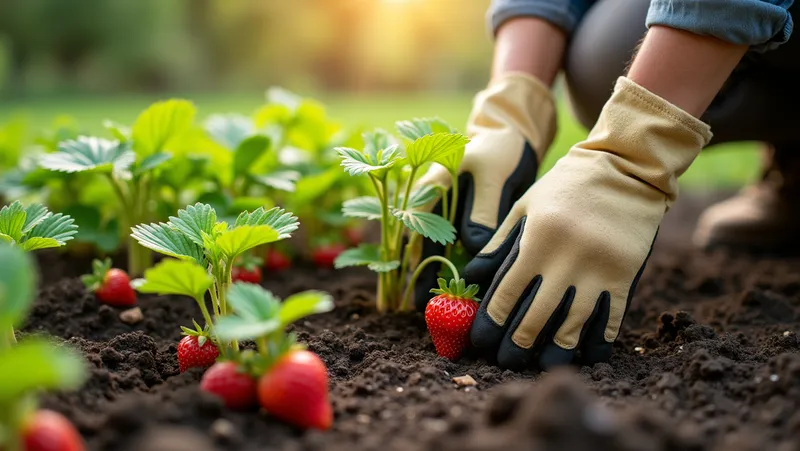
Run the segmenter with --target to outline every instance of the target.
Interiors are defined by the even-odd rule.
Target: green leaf
[[[208,118],[205,123],[205,128],[208,133],[216,142],[230,150],[236,149],[250,136],[255,132],[253,123],[248,117],[237,114],[231,114],[227,115],[213,115]]]
[[[64,213],[69,215],[74,219],[78,229],[75,239],[78,241],[95,244],[101,252],[109,253],[119,248],[120,240],[119,225],[117,219],[112,219],[105,221],[102,220],[101,213],[98,207],[79,204],[75,204],[65,209]]]
[[[381,204],[379,198],[372,196],[364,196],[346,200],[342,206],[342,214],[349,217],[355,217],[364,218],[370,220],[377,220],[381,218]]]
[[[130,128],[111,120],[105,119],[102,124],[104,128],[110,132],[115,139],[121,142],[129,141],[131,132]]]
[[[164,223],[143,224],[133,227],[131,236],[141,245],[159,253],[181,259],[185,259],[194,260],[201,265],[205,264],[203,248],[189,239],[186,235],[169,225]]]
[[[22,232],[25,225],[27,213],[23,205],[18,201],[16,201],[8,206],[4,206],[0,211],[0,232],[8,236],[14,241],[19,242],[22,237]]]
[[[271,292],[258,285],[240,282],[235,282],[229,288],[227,294],[227,299],[236,315],[248,320],[254,320],[265,321],[275,319],[280,308],[280,299]]]
[[[296,294],[285,299],[280,309],[279,318],[281,323],[284,327],[300,319],[313,314],[328,312],[334,309],[334,304],[333,299],[329,294],[324,292],[311,290]]]
[[[437,243],[446,244],[454,242],[456,230],[447,220],[436,214],[411,210],[394,210],[393,215],[401,220],[407,228]]]
[[[439,189],[433,185],[423,185],[411,193],[408,203],[407,208],[412,209],[420,208],[430,203],[438,198],[440,194]],[[400,203],[402,204],[402,196],[400,196]]]
[[[280,321],[276,318],[264,321],[256,321],[250,320],[236,316],[231,315],[220,318],[214,326],[214,331],[220,339],[224,341],[253,339],[267,335],[280,329],[281,325]]]
[[[292,202],[294,206],[305,206],[317,200],[328,193],[337,181],[346,176],[338,167],[333,167],[325,171],[317,174],[305,176],[298,181],[295,193],[292,198]]]
[[[363,153],[351,148],[339,147],[335,149],[342,159],[341,165],[349,175],[354,176],[370,173],[379,177],[394,165],[401,157],[399,149],[397,145],[393,145],[385,149],[378,151],[374,157]]]
[[[218,248],[226,255],[232,259],[246,251],[261,245],[266,244],[280,240],[281,236],[277,230],[267,225],[259,225],[255,226],[247,225],[243,225],[222,233],[217,238],[215,242]]]
[[[194,261],[184,260],[165,259],[154,267],[145,271],[143,281],[134,281],[136,290],[142,293],[151,293],[161,295],[182,295],[197,299],[201,299],[214,282],[213,278],[204,267]]]
[[[200,246],[204,245],[204,234],[208,235],[212,234],[215,225],[217,221],[216,211],[211,206],[206,204],[197,203],[177,211],[177,217],[169,216],[169,224],[182,233],[193,242]]]
[[[286,211],[282,208],[276,207],[266,210],[262,207],[250,212],[242,212],[237,218],[234,227],[249,226],[257,226],[266,225],[277,231],[279,235],[278,239],[284,239],[290,237],[291,233],[298,229],[299,225],[298,218],[291,213]]]
[[[56,240],[52,238],[32,237],[32,238],[25,240],[20,246],[21,249],[28,252],[41,249],[61,247],[62,243],[60,243]]]
[[[363,133],[362,138],[364,142],[364,148],[363,153],[371,158],[375,158],[380,150],[386,149],[394,145],[398,144],[394,137],[386,131],[382,129],[375,129],[377,130]]]
[[[121,173],[127,171],[134,162],[136,157],[130,148],[130,144],[93,137],[80,136],[76,139],[59,142],[57,152],[44,154],[39,159],[40,166],[49,170],[70,173],[87,171],[102,172],[112,172]]]
[[[28,241],[37,238],[51,239],[55,241],[55,245],[50,244],[46,245],[42,242],[37,246],[56,247],[64,245],[68,241],[74,238],[77,233],[77,227],[71,217],[59,213],[57,214],[51,214],[42,220],[35,226],[30,231],[26,236],[24,244]],[[45,247],[32,247],[35,249],[40,249]],[[34,246],[34,244],[29,245]]]
[[[11,327],[19,324],[25,316],[33,301],[35,286],[35,271],[32,259],[20,249],[0,244],[0,295],[0,330],[4,333]]]
[[[78,353],[64,346],[58,346],[39,339],[29,339],[0,353],[0,378],[3,382],[0,386],[0,405],[5,405],[22,395],[43,389],[50,390],[73,390],[79,388],[86,378],[86,370],[85,363]]]
[[[26,209],[26,214],[25,223],[23,227],[22,233],[25,234],[29,233],[32,228],[39,224],[47,218],[50,214],[47,208],[42,204],[30,204]]]
[[[165,152],[156,152],[144,158],[140,164],[136,167],[134,171],[134,175],[138,176],[159,166],[168,161],[172,158],[172,154]]]
[[[139,115],[132,128],[132,136],[136,152],[142,156],[164,151],[171,140],[186,132],[192,126],[196,112],[195,106],[191,102],[184,100],[173,99],[166,101],[154,103]]]
[[[457,133],[456,130],[444,121],[438,118],[416,118],[409,120],[396,122],[396,127],[401,136],[410,141],[414,141],[426,135],[430,135],[436,133]]]
[[[241,142],[236,149],[234,156],[234,174],[239,175],[246,174],[253,165],[268,149],[270,145],[270,138],[260,135],[256,135],[248,138]]]
[[[303,100],[302,97],[281,87],[273,86],[266,91],[266,98],[269,103],[283,106],[293,113],[299,108]]]
[[[387,272],[398,268],[401,263],[397,260],[385,261],[381,258],[380,249],[377,244],[362,244],[355,248],[346,250],[337,257],[334,263],[336,269],[353,266],[368,266],[369,269],[376,272]]]
[[[410,165],[417,168],[427,163],[431,163],[441,159],[455,152],[462,151],[469,140],[464,135],[448,133],[439,133],[423,136],[411,143],[406,148],[406,157]]]
[[[288,192],[294,192],[296,189],[296,183],[300,178],[301,174],[299,172],[291,170],[283,170],[261,175],[250,175],[251,179],[262,185]]]

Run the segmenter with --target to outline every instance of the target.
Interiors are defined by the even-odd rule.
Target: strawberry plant
[[[341,210],[345,216],[381,221],[381,244],[363,244],[340,254],[335,261],[335,267],[366,266],[378,273],[377,307],[379,311],[406,309],[413,285],[421,271],[427,264],[440,263],[446,265],[457,281],[458,273],[454,265],[442,256],[431,256],[416,265],[411,255],[419,244],[422,237],[447,246],[446,256],[450,254],[450,247],[457,237],[453,224],[458,203],[458,170],[468,139],[437,118],[397,122],[397,129],[404,141],[404,146],[388,133],[381,130],[364,134],[364,149],[360,150],[344,147],[337,148],[344,170],[352,176],[366,176],[374,187],[375,196],[358,197],[344,202]],[[442,187],[425,185],[414,188],[417,177],[430,164],[442,164],[452,175],[453,188],[448,195]],[[438,214],[426,210],[441,197],[442,213]],[[414,271],[410,284],[404,289],[407,271]],[[404,245],[405,228],[411,233]]]
[[[169,150],[172,141],[179,137],[191,127],[196,111],[190,102],[183,100],[171,100],[154,104],[140,114],[130,130],[112,123],[106,125],[114,136],[114,140],[95,137],[81,136],[59,142],[56,152],[43,154],[39,160],[40,166],[48,170],[71,174],[84,173],[104,177],[109,192],[113,192],[116,199],[116,215],[120,220],[119,228],[123,236],[127,236],[127,232],[133,226],[150,220],[156,204],[155,200],[159,192],[153,181],[159,168],[173,157]],[[128,271],[134,275],[140,275],[151,263],[151,256],[146,249],[133,243],[128,244]]]
[[[12,328],[22,323],[32,304],[35,290],[35,272],[32,260],[19,249],[0,243],[0,302],[0,376],[0,449],[7,451],[18,451],[52,449],[81,451],[85,448],[81,437],[67,419],[55,412],[37,409],[35,393],[42,390],[69,390],[78,388],[85,379],[85,364],[78,354],[64,346],[55,345],[42,337],[28,338],[17,345]]]
[[[54,214],[41,204],[33,204],[25,207],[18,200],[11,204],[0,209],[0,242],[6,242],[25,251],[59,247],[70,241],[78,231],[73,219],[60,213]]]
[[[293,295],[282,301],[270,292],[257,285],[238,282],[231,285],[228,298],[233,308],[234,314],[219,319],[214,327],[219,337],[224,340],[254,340],[257,350],[248,350],[234,356],[230,361],[218,363],[207,372],[201,386],[223,398],[228,406],[247,406],[246,398],[256,393],[256,384],[247,382],[246,376],[257,382],[258,403],[273,416],[303,428],[328,429],[332,421],[332,410],[328,396],[328,379],[326,367],[316,354],[311,353],[298,344],[293,333],[285,333],[286,326],[308,315],[330,311],[334,308],[332,298],[323,292],[309,291]],[[232,386],[239,388],[232,391]]]
[[[142,224],[134,227],[132,237],[144,247],[176,259],[167,259],[145,272],[143,279],[135,280],[133,284],[139,292],[167,295],[182,295],[191,297],[196,301],[204,317],[205,324],[193,331],[184,328],[184,334],[200,337],[211,336],[212,341],[216,341],[211,327],[214,322],[211,317],[220,318],[233,312],[227,298],[228,289],[232,282],[232,273],[237,259],[248,251],[262,245],[288,238],[299,226],[295,216],[279,208],[265,209],[259,208],[251,212],[242,212],[231,225],[224,221],[218,221],[216,210],[209,205],[197,203],[179,211],[165,223]],[[220,343],[223,353],[235,352],[239,345],[234,341]],[[210,292],[212,308],[210,313],[205,301],[205,292]]]

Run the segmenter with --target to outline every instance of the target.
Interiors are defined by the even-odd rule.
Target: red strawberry
[[[206,368],[212,366],[216,361],[219,355],[219,349],[206,336],[200,335],[186,335],[179,343],[177,349],[177,355],[180,372],[182,373],[191,368]]]
[[[255,379],[248,374],[240,370],[235,362],[217,362],[205,372],[200,383],[200,388],[205,391],[211,393],[220,397],[228,408],[235,409],[244,409],[252,406],[256,404],[257,396],[257,384]]]
[[[335,259],[344,251],[346,250],[346,246],[339,243],[335,243],[331,244],[324,244],[317,247],[312,251],[312,260],[318,268],[333,268]]]
[[[267,250],[265,257],[265,269],[270,272],[278,272],[283,271],[291,267],[292,262],[286,254],[277,249],[271,248]]]
[[[232,269],[232,273],[231,275],[232,281],[238,281],[255,284],[260,284],[262,277],[260,266],[264,263],[261,258],[246,254],[239,259]]]
[[[316,354],[303,350],[296,350],[288,353],[280,358],[258,381],[258,397],[260,405],[275,417],[302,428],[313,428],[324,430],[330,428],[333,420],[333,414],[328,395],[328,376],[326,366]]]
[[[82,438],[73,425],[62,415],[56,412],[48,410],[38,410],[23,425],[22,435],[25,451],[84,451],[85,447]]]
[[[129,307],[136,304],[136,293],[130,285],[130,279],[127,273],[123,270],[111,267],[111,260],[107,258],[104,261],[94,260],[92,264],[93,270],[92,274],[82,276],[81,279],[89,291],[94,292],[99,301],[106,304],[119,307]]]
[[[454,361],[460,357],[468,344],[470,330],[478,309],[478,303],[474,297],[480,288],[476,285],[465,286],[464,279],[451,280],[448,288],[445,279],[438,279],[440,289],[430,290],[437,296],[430,300],[425,309],[425,319],[436,350],[439,355]]]

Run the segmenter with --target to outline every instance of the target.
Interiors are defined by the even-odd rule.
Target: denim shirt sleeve
[[[751,46],[753,50],[762,51],[774,49],[789,39],[793,29],[792,17],[788,10],[795,0],[651,0],[646,22],[647,26],[660,25],[688,31],[696,34],[713,36],[731,43]]]
[[[488,15],[489,26],[494,36],[502,24],[510,19],[518,17],[536,17],[547,21],[571,34],[585,13],[596,0],[492,0]]]

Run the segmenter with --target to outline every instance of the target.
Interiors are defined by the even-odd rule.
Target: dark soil
[[[378,316],[371,308],[375,279],[365,271],[329,272],[301,268],[272,278],[266,284],[281,296],[309,288],[328,290],[336,299],[337,309],[296,325],[299,338],[324,359],[330,371],[335,422],[331,432],[304,432],[291,428],[258,411],[233,413],[197,388],[201,372],[178,373],[174,347],[180,337],[179,324],[187,325],[200,314],[189,299],[148,297],[140,301],[146,319],[133,328],[118,321],[118,310],[98,305],[74,277],[81,265],[56,263],[64,258],[44,256],[42,267],[44,281],[54,281],[43,288],[25,332],[48,331],[83,350],[91,367],[91,378],[80,392],[45,396],[44,405],[64,413],[76,423],[92,450],[178,451],[287,449],[476,451],[481,450],[800,450],[800,342],[796,333],[800,328],[800,259],[751,257],[723,252],[703,253],[690,250],[688,236],[699,208],[708,201],[689,198],[678,203],[667,218],[610,363],[546,374],[506,372],[469,356],[454,364],[436,356],[420,315]],[[451,378],[468,374],[478,382],[476,387],[456,387]]]

